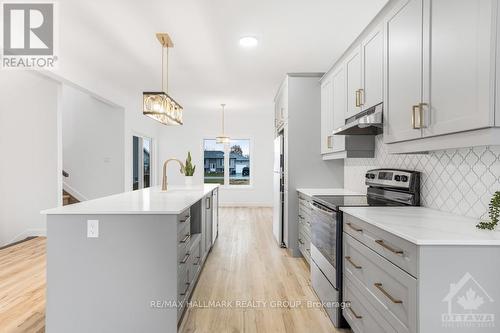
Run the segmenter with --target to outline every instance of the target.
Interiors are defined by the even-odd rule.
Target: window
[[[133,136],[133,179],[132,186],[133,190],[151,187],[151,165],[152,157],[151,159],[152,149],[152,139],[150,138],[135,136]]]
[[[231,140],[229,144],[225,145],[216,143],[216,139],[206,139],[204,142],[204,174],[205,183],[217,183],[223,185],[229,185],[234,186],[247,185],[251,185],[250,143],[250,139],[237,139]]]

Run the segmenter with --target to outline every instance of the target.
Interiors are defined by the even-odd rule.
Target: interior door
[[[383,26],[378,26],[362,43],[362,69],[363,87],[361,94],[362,109],[364,110],[380,103],[383,101],[383,39]]]
[[[346,114],[346,118],[352,117],[361,111],[360,90],[362,88],[361,73],[361,48],[355,48],[347,58],[345,67],[346,69],[347,109]]]
[[[386,93],[384,103],[384,141],[388,143],[420,138],[422,134],[422,129],[415,129],[413,118],[416,124],[420,123],[415,117],[422,99],[422,22],[423,0],[408,0],[402,2],[388,17],[385,25],[387,46],[386,44],[387,67],[385,71]]]
[[[283,233],[283,166],[282,164],[283,160],[282,156],[283,150],[283,135],[280,135],[275,139],[274,144],[274,161],[273,184],[273,234],[278,244],[281,244],[283,241],[282,237]]]
[[[431,136],[481,128],[492,125],[494,121],[493,114],[493,107],[490,103],[493,99],[491,85],[494,69],[492,65],[492,13],[494,8],[492,0],[428,0],[429,8],[425,10],[431,13],[423,25],[431,27],[424,34],[424,45],[430,44],[430,50],[423,55],[430,58],[430,73],[429,80],[430,96],[423,102],[429,101],[430,106],[427,110],[428,121],[427,126],[424,130],[424,136]]]

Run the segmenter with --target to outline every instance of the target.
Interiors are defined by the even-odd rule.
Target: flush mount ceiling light
[[[258,45],[258,41],[256,37],[250,36],[245,36],[241,38],[240,38],[239,42],[240,46],[247,48],[250,48],[255,47]]]
[[[222,110],[222,133],[221,135],[216,137],[216,143],[221,144],[228,144],[230,143],[230,139],[229,137],[225,135],[225,131],[224,124],[225,126],[224,119],[225,104],[221,104]]]
[[[157,33],[156,36],[162,47],[162,83],[160,92],[143,92],[143,114],[160,122],[165,125],[183,125],[183,107],[177,103],[174,99],[167,94],[168,90],[168,49],[173,47],[173,43],[170,37],[167,33]],[[166,50],[166,62],[167,72],[164,76],[164,60],[165,48]]]

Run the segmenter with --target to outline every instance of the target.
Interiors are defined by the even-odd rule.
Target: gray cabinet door
[[[346,89],[347,103],[346,118],[352,117],[361,111],[360,89],[362,88],[361,55],[361,47],[356,47],[347,58],[345,66],[346,74]]]
[[[491,126],[494,122],[494,92],[493,87],[494,73],[492,39],[495,33],[492,16],[496,1],[488,0],[478,0],[474,1],[466,0],[429,0],[430,6],[423,11],[430,14],[424,21],[424,27],[428,27],[424,34],[424,46],[430,46],[424,53],[424,64],[428,62],[430,70],[424,70],[424,101],[431,106],[424,109],[427,126],[424,130],[424,136],[433,136],[476,129]]]
[[[212,243],[212,221],[213,217],[212,214],[213,208],[212,195],[211,193],[204,198],[205,202],[205,231],[206,231],[204,236],[205,248],[205,256],[209,251],[211,247]]]
[[[218,223],[219,217],[218,196],[218,191],[216,188],[213,192],[212,201],[212,244],[214,244],[216,239],[218,235]]]
[[[385,79],[386,85],[384,107],[384,141],[388,143],[416,139],[422,137],[422,130],[413,128],[413,113],[418,114],[418,109],[422,100],[422,44],[423,0],[405,0],[388,15],[385,26],[386,34],[386,60]]]

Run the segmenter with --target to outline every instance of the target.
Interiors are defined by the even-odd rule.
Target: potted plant
[[[498,192],[495,192],[490,202],[488,215],[489,217],[489,221],[482,221],[478,224],[476,226],[477,228],[482,229],[494,230],[497,226],[499,220],[500,214],[500,191],[496,191]]]
[[[193,177],[196,167],[196,166],[192,164],[192,158],[190,152],[188,152],[184,168],[185,181],[185,185],[187,186],[191,186],[193,183]]]

